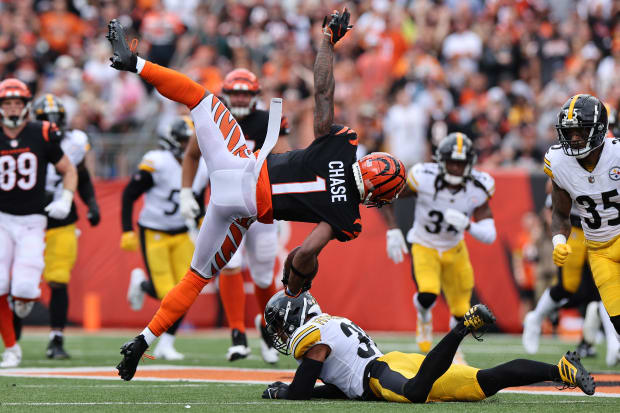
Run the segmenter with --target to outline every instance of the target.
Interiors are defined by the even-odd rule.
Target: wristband
[[[562,234],[557,234],[552,237],[552,241],[554,249],[560,244],[566,244],[567,242],[567,241],[566,237]]]

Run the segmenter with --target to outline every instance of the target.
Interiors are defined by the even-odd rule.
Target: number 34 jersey
[[[603,147],[599,160],[592,172],[589,172],[580,165],[575,157],[566,155],[560,145],[552,146],[545,155],[543,168],[545,173],[561,188],[568,192],[579,214],[586,239],[591,241],[602,242],[609,241],[620,234],[620,141],[615,138],[606,138]]]
[[[143,206],[138,221],[139,225],[146,228],[162,231],[175,231],[186,226],[185,222],[180,213],[179,206],[180,200],[179,195],[182,182],[182,168],[180,163],[170,151],[162,149],[148,151],[143,157],[137,169],[151,173],[154,185],[146,192]],[[194,193],[200,193],[207,183],[207,175],[206,166],[201,159],[192,189]]]
[[[336,386],[350,398],[357,398],[363,395],[363,378],[366,365],[372,360],[383,355],[369,336],[359,327],[351,321],[345,318],[337,317],[324,313],[311,319],[294,332],[289,342],[289,350],[296,360],[301,361],[308,350],[316,344],[324,344],[330,347],[330,353],[324,361],[320,375],[322,381]]]
[[[489,174],[473,169],[472,174],[473,179],[467,180],[463,188],[454,193],[445,187],[436,192],[435,183],[439,174],[439,165],[435,163],[420,163],[413,166],[408,173],[407,182],[411,190],[415,192],[417,196],[415,211],[415,220],[413,226],[406,236],[408,241],[441,251],[445,251],[457,245],[464,237],[464,231],[458,231],[452,226],[446,223],[444,217],[445,211],[449,208],[455,209],[471,217],[475,209],[484,204],[494,194],[495,188],[494,180]],[[474,181],[478,182],[480,185],[475,184]]]

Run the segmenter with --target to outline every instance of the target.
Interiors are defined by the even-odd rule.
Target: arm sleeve
[[[85,204],[89,207],[91,202],[95,202],[95,192],[93,184],[89,172],[82,161],[77,167],[78,175],[78,187],[77,189],[80,197]]]
[[[312,398],[333,399],[349,399],[337,386],[330,384],[319,386],[314,387],[312,394]]]
[[[304,358],[302,362],[297,369],[293,381],[289,387],[287,397],[288,399],[301,400],[306,400],[312,397],[315,384],[320,375],[323,363],[309,358]]]
[[[57,126],[46,121],[42,122],[42,134],[44,139],[47,143],[48,158],[50,163],[55,164],[59,162],[62,158],[64,156],[64,152],[61,147],[60,144],[63,136],[63,132],[57,128]]]
[[[122,228],[123,232],[132,231],[133,227],[132,219],[133,217],[133,204],[140,196],[151,188],[154,184],[152,174],[145,170],[140,170],[132,176],[130,181],[123,191],[122,200]]]
[[[493,218],[488,218],[475,222],[471,222],[470,225],[469,231],[472,236],[483,243],[490,244],[494,242],[496,238],[496,230],[494,220]]]

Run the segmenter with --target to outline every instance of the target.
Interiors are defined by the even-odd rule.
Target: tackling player
[[[595,381],[581,364],[575,352],[567,352],[556,365],[522,359],[515,360],[487,369],[451,364],[461,340],[470,333],[481,342],[481,330],[495,322],[495,318],[485,305],[474,305],[440,342],[426,355],[394,351],[386,354],[382,353],[371,338],[357,325],[348,319],[323,313],[315,299],[307,291],[294,299],[280,291],[268,303],[265,312],[265,319],[275,347],[284,354],[291,354],[299,364],[291,385],[276,381],[268,386],[261,397],[269,399],[287,399],[336,398],[421,403],[436,401],[480,401],[495,394],[501,389],[547,381],[559,382],[566,387],[578,387],[589,396],[595,393]],[[318,378],[327,384],[314,387]]]
[[[276,292],[273,276],[273,271],[278,248],[278,228],[276,223],[268,224],[256,222],[248,230],[240,247],[220,273],[219,282],[220,295],[229,325],[231,329],[232,343],[226,354],[227,360],[232,361],[247,357],[250,352],[245,331],[245,292],[241,269],[245,262],[255,285],[255,294],[260,310],[255,319],[256,328],[261,334],[261,354],[265,362],[274,363],[278,361],[278,353],[269,343],[262,314],[267,302]],[[262,149],[267,131],[269,112],[256,108],[260,91],[260,85],[256,76],[248,70],[240,68],[232,71],[226,75],[222,90],[222,99],[226,106],[237,120],[249,149],[254,151]],[[187,219],[195,219],[200,207],[196,202],[190,187],[194,179],[201,157],[196,137],[191,137],[183,161],[183,186],[181,190],[180,205],[181,214]],[[282,153],[287,146],[286,139],[279,139],[272,153]],[[283,116],[280,128],[279,137],[288,135],[287,119]]]
[[[181,178],[181,163],[184,151],[190,138],[194,133],[193,123],[189,117],[185,116],[174,121],[171,126],[168,135],[160,137],[159,144],[161,148],[147,152],[143,157],[135,173],[123,192],[122,201],[122,228],[123,232],[120,245],[123,250],[136,251],[139,245],[150,280],[146,278],[143,271],[139,268],[132,271],[127,297],[133,310],[138,310],[142,308],[145,293],[160,300],[181,280],[190,263],[194,248],[185,219],[181,216],[179,208],[179,198]],[[174,348],[175,334],[183,318],[182,314],[162,335],[154,351],[154,356],[168,360],[180,360],[185,357]],[[138,220],[139,235],[134,231],[133,220],[133,203],[145,193],[145,201]],[[195,185],[196,193],[202,193],[202,188],[198,187],[198,182],[206,182],[205,172],[202,168]]]
[[[609,331],[607,341],[616,344],[620,339],[620,256],[620,195],[618,191],[620,176],[620,141],[616,138],[606,138],[608,127],[608,111],[597,97],[586,94],[578,94],[567,100],[560,110],[556,126],[560,144],[553,146],[547,151],[544,161],[544,171],[552,180],[552,220],[551,224],[554,263],[560,267],[565,266],[573,251],[567,240],[571,230],[570,217],[571,205],[575,204],[582,224],[590,267],[603,304],[616,332]],[[615,354],[611,354],[615,359],[618,354],[616,345]]]
[[[288,277],[287,294],[298,295],[316,273],[316,258],[323,247],[333,238],[343,241],[355,239],[361,230],[359,205],[380,206],[390,202],[396,197],[404,185],[405,173],[403,164],[388,154],[374,153],[356,161],[357,135],[349,128],[333,124],[334,108],[333,46],[349,31],[349,14],[346,10],[341,14],[336,12],[326,18],[314,68],[315,92],[314,127],[315,140],[305,149],[279,154],[269,154],[276,141],[280,122],[281,99],[271,101],[275,117],[260,154],[254,154],[248,149],[241,129],[234,118],[217,97],[184,75],[141,59],[129,50],[122,27],[116,20],[110,21],[108,37],[115,53],[111,59],[113,68],[139,73],[142,78],[155,86],[162,95],[187,105],[190,109],[196,128],[198,144],[210,174],[212,192],[205,218],[200,230],[191,266],[183,280],[166,295],[157,313],[142,333],[125,344],[121,350],[123,358],[117,367],[121,378],[131,381],[141,357],[152,342],[189,309],[203,287],[220,272],[237,249],[251,222],[271,223],[274,219],[318,223],[296,254]]]
[[[411,250],[415,278],[418,289],[412,300],[417,312],[417,342],[421,352],[429,352],[432,341],[432,309],[439,294],[443,292],[451,314],[450,327],[454,326],[469,309],[474,282],[474,275],[463,233],[468,230],[472,236],[484,243],[493,243],[497,235],[491,209],[488,202],[495,190],[494,180],[489,174],[474,169],[476,155],[471,140],[463,133],[455,132],[441,140],[435,152],[435,162],[416,164],[409,170],[407,184],[400,197],[416,196],[415,219],[413,226],[407,235],[407,240],[413,244]],[[407,249],[402,232],[397,226],[392,207],[381,209],[389,227],[387,235],[387,255],[396,263],[401,262]]]
[[[45,254],[45,266],[43,277],[50,287],[51,293],[49,305],[51,333],[46,352],[47,358],[60,359],[70,358],[64,348],[64,339],[63,332],[66,325],[69,301],[67,287],[77,255],[77,229],[75,224],[78,219],[75,203],[73,201],[70,212],[66,218],[59,220],[49,216],[47,223]],[[84,158],[90,147],[87,136],[83,131],[75,129],[66,129],[65,109],[61,99],[51,94],[45,94],[37,99],[33,106],[33,112],[37,120],[50,122],[57,125],[63,132],[60,146],[71,162],[77,168],[78,178],[77,189],[81,199],[88,208],[88,213],[87,217],[91,226],[99,225],[100,217],[99,209],[95,196],[95,192],[90,175],[85,165]],[[63,189],[62,178],[50,163],[47,167],[46,191],[53,200],[57,200],[62,197]]]
[[[45,232],[47,221],[45,214],[56,219],[63,219],[70,213],[74,192],[77,186],[77,173],[68,156],[64,154],[60,144],[62,133],[56,126],[48,122],[27,121],[32,96],[26,85],[17,79],[6,79],[0,83],[0,116],[2,123],[0,134],[0,245],[4,246],[0,250],[0,331],[5,347],[0,367],[15,367],[19,365],[22,355],[20,346],[16,343],[12,312],[8,303],[8,295],[12,296],[14,313],[21,318],[27,316],[40,295],[39,285],[44,266]],[[62,178],[62,193],[60,197],[47,205],[45,187],[48,162],[53,165]]]

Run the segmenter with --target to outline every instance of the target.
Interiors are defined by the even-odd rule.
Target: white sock
[[[427,323],[432,321],[432,311],[431,311],[434,306],[436,301],[427,309],[422,306],[419,302],[417,298],[419,293],[415,293],[413,299],[413,303],[422,321],[422,322]]]
[[[144,336],[146,343],[150,346],[157,337],[152,333],[148,327],[147,327],[140,333]]]
[[[137,68],[137,74],[140,74],[144,67],[146,62],[144,59],[138,56],[137,59],[136,70]]]
[[[601,300],[599,303],[599,313],[607,341],[614,340],[614,339],[620,342],[620,337],[616,331],[614,326],[610,319],[609,315]]]
[[[550,290],[551,289],[547,288],[542,295],[539,300],[534,310],[533,311],[541,320],[548,315],[553,311],[561,306],[563,299],[559,302],[555,301],[550,295]]]
[[[51,340],[56,336],[64,337],[63,336],[63,331],[59,330],[51,330],[49,336],[50,340]]]
[[[175,341],[175,336],[168,333],[163,333],[160,337],[158,344],[158,346],[167,347],[173,347],[174,339]]]

